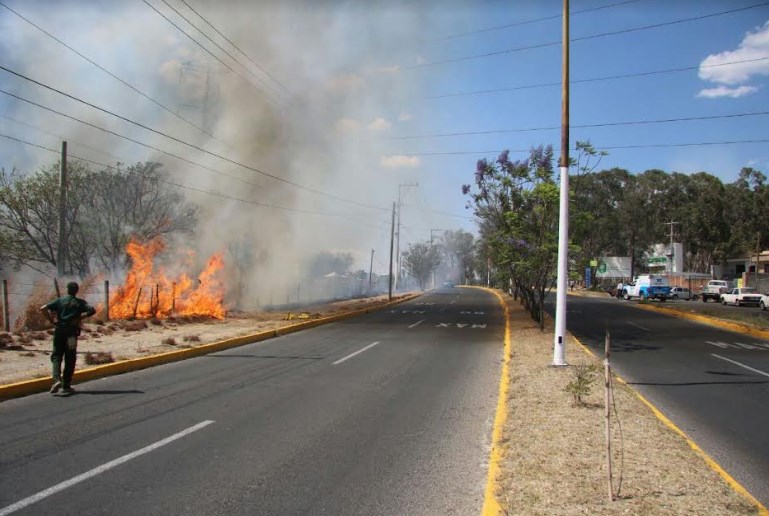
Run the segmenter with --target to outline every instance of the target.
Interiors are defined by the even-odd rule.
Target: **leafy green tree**
[[[443,232],[440,238],[438,248],[443,262],[448,270],[451,277],[461,282],[473,277],[474,273],[474,261],[473,256],[475,244],[475,239],[474,235],[466,231],[460,229],[455,231],[449,230]]]
[[[512,280],[533,317],[544,329],[544,298],[553,285],[557,253],[557,237],[559,192],[553,176],[553,151],[551,146],[532,148],[528,160],[511,162],[508,151],[504,151],[494,163],[483,159],[478,161],[475,176],[475,190],[469,185],[463,186],[463,192],[470,197],[470,203],[480,222],[480,233],[487,255],[493,262],[496,269],[495,280],[505,286],[506,280]]]
[[[408,249],[403,254],[403,262],[406,272],[417,280],[421,290],[424,290],[429,280],[431,275],[440,262],[440,255],[436,246],[432,245],[428,242],[418,242],[410,245]]]

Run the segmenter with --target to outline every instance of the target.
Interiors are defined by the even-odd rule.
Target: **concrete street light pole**
[[[568,271],[569,208],[569,83],[569,0],[563,0],[562,75],[562,121],[560,171],[560,193],[557,286],[553,366],[563,366],[567,365],[565,358],[566,306]]]

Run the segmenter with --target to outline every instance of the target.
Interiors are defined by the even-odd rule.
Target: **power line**
[[[651,120],[628,121],[622,122],[609,122],[590,124],[571,124],[570,128],[593,128],[651,124],[721,119],[769,115],[769,111],[764,111],[760,112],[755,112],[721,115],[717,115],[693,117],[685,117]],[[477,135],[502,134],[539,131],[561,129],[560,125],[554,126],[530,128],[459,132],[451,133],[440,133],[386,138],[390,140],[405,140]]]
[[[280,81],[271,74],[266,69],[261,66],[242,50],[231,40],[228,38],[219,30],[202,15],[191,6],[184,0],[180,0],[182,4],[183,4],[194,13],[210,27],[221,37],[245,57],[264,74],[275,82],[287,93],[291,95],[290,90]]]
[[[702,146],[711,146],[740,144],[769,143],[769,139],[754,139],[750,140],[738,140],[714,142],[698,142],[671,144],[643,144],[620,146],[601,146],[598,150],[610,150],[640,148],[656,148],[679,147]],[[509,152],[524,153],[528,153],[532,149],[505,149],[501,150],[456,151],[438,152],[410,153],[405,153],[409,156],[436,156],[445,155],[498,154],[505,150]],[[571,148],[575,151],[579,149]]]
[[[4,2],[0,1],[0,5],[8,10],[38,30],[74,53],[143,97],[172,115],[205,134],[218,141],[213,134],[184,117],[175,112],[163,104],[132,85],[112,72],[97,63],[71,46],[66,43],[33,22],[16,11],[7,6]]]
[[[663,27],[693,21],[697,21],[718,16],[721,16],[769,5],[769,1],[764,3],[724,11],[666,22],[608,32],[601,33],[569,39],[572,42],[582,41],[604,37],[617,35]],[[412,70],[445,64],[449,64],[493,56],[506,54],[552,46],[561,45],[562,41],[558,40],[549,42],[478,54],[441,61],[437,61],[408,66],[399,68],[403,70]]]
[[[708,65],[702,65],[660,70],[618,75],[571,80],[572,84],[629,78],[661,74],[697,70],[703,68],[708,68],[725,66],[769,60],[769,56],[765,57],[743,60],[734,61]],[[563,84],[559,81],[555,82],[543,83],[485,90],[480,90],[468,92],[461,92],[422,97],[421,100],[428,100],[452,97],[477,95],[537,88],[553,86],[560,86]]]
[[[37,85],[83,104],[136,126],[201,152],[275,180],[310,192],[361,207],[383,211],[388,211],[388,209],[354,201],[296,183],[226,157],[220,154],[209,151],[203,148],[143,124],[81,99],[75,96],[14,71],[0,64],[0,69]],[[162,150],[126,137],[117,133],[73,117],[3,90],[1,92],[21,100],[98,129],[131,141],[196,165],[198,164]],[[236,178],[241,181],[250,184],[244,180]],[[228,175],[218,171],[221,175]]]
[[[177,183],[159,178],[153,178],[140,174],[147,179],[163,183],[172,186],[189,190],[208,195],[258,206],[305,214],[329,216],[342,217],[348,218],[356,214],[343,213],[324,212],[305,210],[240,198],[213,191],[201,189]],[[55,154],[59,154],[61,150],[48,147],[8,135],[0,133],[0,137],[51,152]],[[71,154],[67,157],[99,166],[107,169],[119,171],[117,167],[109,165],[76,155]],[[370,227],[380,227],[369,224],[364,224]]]
[[[436,39],[443,40],[452,39],[467,36],[510,28],[517,27],[533,23],[552,20],[553,19],[559,19],[563,16],[560,14],[544,17],[503,25],[454,34]],[[574,15],[621,6],[639,1],[640,0],[627,0],[622,2],[596,7],[579,10],[570,12],[570,15]]]
[[[141,0],[149,7],[193,42],[211,56],[228,69],[239,77],[248,84],[259,91],[262,96],[270,102],[274,104],[275,100],[265,94],[266,92],[260,89],[254,84],[239,73],[190,35],[154,6],[146,0]]]
[[[271,86],[260,77],[253,73],[249,68],[244,65],[235,57],[195,25],[191,21],[165,0],[160,0],[170,9],[202,35],[210,42],[213,44],[239,65],[256,79],[265,87],[270,88]],[[276,91],[274,87],[272,91]]]

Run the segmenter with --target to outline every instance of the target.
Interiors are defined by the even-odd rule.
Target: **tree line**
[[[687,174],[651,169],[635,175],[622,168],[595,171],[602,155],[587,142],[578,142],[578,158],[570,163],[569,192],[570,202],[569,267],[573,278],[579,278],[591,261],[607,256],[631,256],[631,274],[643,273],[652,245],[670,241],[670,222],[675,222],[675,241],[682,242],[685,250],[684,270],[709,273],[711,265],[723,263],[727,258],[754,254],[769,245],[769,186],[763,173],[750,167],[742,168],[736,181],[729,184],[706,172]],[[526,160],[510,161],[507,150],[494,161],[482,159],[477,162],[474,183],[462,186],[479,225],[476,262],[487,260],[493,265],[495,284],[506,287],[511,284],[542,328],[545,295],[555,284],[558,233],[559,187],[555,173],[552,146],[532,148]]]

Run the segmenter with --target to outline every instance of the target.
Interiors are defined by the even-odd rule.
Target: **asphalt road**
[[[584,344],[603,356],[606,328],[610,331],[613,368],[627,381],[686,433],[754,496],[765,505],[769,505],[769,341],[690,321],[635,308],[633,304],[615,299],[569,296],[567,304],[567,329]],[[653,453],[653,443],[646,443],[649,448]]]
[[[369,515],[478,514],[483,502],[489,444],[501,369],[504,317],[495,296],[478,289],[440,289],[391,309],[219,353],[78,385],[78,394],[67,398],[42,394],[0,403],[0,514],[110,515],[197,514],[365,514]]]

